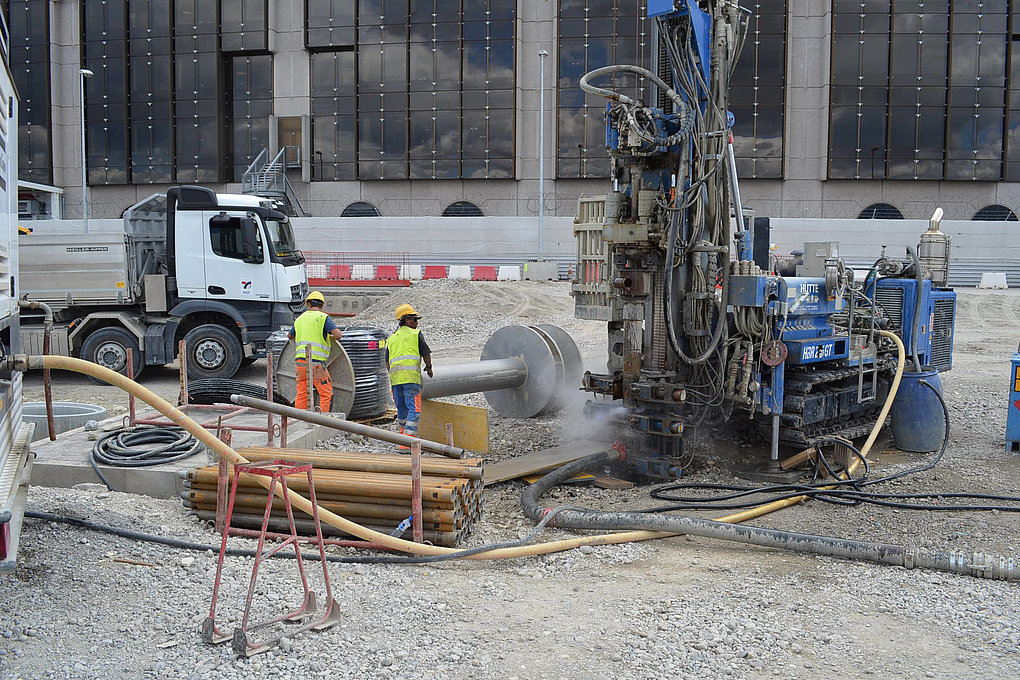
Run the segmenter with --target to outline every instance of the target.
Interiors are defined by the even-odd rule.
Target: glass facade
[[[654,23],[647,18],[647,0],[559,0],[559,17],[557,91],[557,126],[558,134],[556,176],[560,178],[608,177],[610,167],[606,148],[605,99],[585,94],[579,87],[580,78],[590,70],[613,64],[632,64],[654,71],[652,29]],[[647,98],[645,80],[631,74],[618,74],[597,83],[639,99]]]
[[[19,145],[19,177],[24,180],[46,184],[52,183],[50,70],[49,5],[48,0],[11,0],[7,5],[10,35],[10,63],[21,100],[19,115],[18,141]]]
[[[730,109],[734,116],[734,151],[739,177],[746,178],[783,178],[785,84],[786,78],[786,26],[787,0],[760,0],[741,4],[752,12],[746,39],[731,80]]]
[[[1003,177],[1007,146],[1003,131],[1007,101],[1007,51],[1010,47],[1009,3],[971,0],[899,0],[893,3],[876,0],[834,0],[829,166],[830,179],[873,179],[998,180]]]
[[[315,180],[510,178],[514,172],[514,46],[515,4],[512,0],[361,0],[355,2],[335,0],[307,0],[306,44],[311,54],[311,105]]]

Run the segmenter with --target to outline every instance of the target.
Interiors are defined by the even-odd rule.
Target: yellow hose
[[[242,464],[250,462],[171,404],[143,386],[114,371],[93,363],[70,357],[49,355],[27,357],[25,369],[58,369],[81,373],[97,378],[122,389],[147,403],[232,464]],[[608,545],[667,537],[677,535],[669,532],[639,531],[629,531],[617,533],[573,538],[513,548],[506,548],[470,555],[466,559],[507,559],[559,552],[586,545]],[[442,555],[457,552],[457,549],[421,544],[380,533],[348,520],[320,506],[318,510],[320,519],[329,525],[353,536],[382,545],[388,548],[416,555]],[[869,452],[887,416],[900,383],[905,361],[905,349],[899,338],[891,333],[880,330],[880,334],[895,341],[898,351],[898,366],[888,397],[867,441],[861,451],[863,458]],[[740,523],[807,500],[806,495],[769,503],[739,513],[716,519],[721,522]],[[288,490],[292,505],[311,516],[313,509],[311,501],[292,490]],[[270,485],[269,478],[257,476],[258,483],[268,489]],[[855,460],[848,469],[851,474],[859,465],[861,460]],[[282,489],[277,487],[276,494],[282,497]]]
[[[48,355],[27,357],[26,369],[48,368],[65,370],[86,374],[120,388],[149,404],[176,424],[189,432],[220,456],[234,464],[243,464],[249,461],[195,422],[179,409],[143,386],[114,371],[93,363],[70,357]],[[501,559],[530,556],[567,550],[586,545],[606,545],[652,539],[675,535],[667,532],[633,531],[574,538],[513,548],[501,549],[470,555],[466,559]],[[395,550],[417,555],[442,555],[458,552],[457,549],[415,543],[375,531],[350,521],[320,506],[318,510],[320,519],[341,531]],[[292,505],[311,516],[313,508],[311,501],[294,491],[288,490]],[[270,485],[269,478],[257,476],[258,483],[268,489]],[[282,489],[277,487],[276,494],[282,497]]]

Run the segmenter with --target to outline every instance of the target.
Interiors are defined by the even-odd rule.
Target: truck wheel
[[[187,333],[185,337],[187,348],[188,376],[193,379],[208,378],[230,378],[237,372],[244,354],[242,345],[237,335],[218,325],[206,324],[197,327]]]
[[[134,378],[138,378],[145,364],[143,354],[134,335],[119,327],[103,327],[88,335],[83,343],[79,354],[80,358],[100,365],[127,376],[127,350],[131,349],[133,358]],[[89,376],[97,384],[106,385],[106,382]]]

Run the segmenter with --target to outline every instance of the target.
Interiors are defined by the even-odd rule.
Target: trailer
[[[122,231],[90,233],[67,231],[22,235],[21,292],[30,300],[46,303],[54,312],[51,352],[85,359],[125,374],[130,348],[136,377],[148,365],[164,366],[177,358],[182,339],[187,349],[189,375],[194,378],[224,378],[232,376],[238,368],[266,354],[266,340],[273,331],[291,326],[307,292],[303,254],[297,249],[289,219],[272,200],[246,195],[217,194],[205,187],[181,186],[150,196],[125,212]],[[25,314],[23,335],[27,353],[41,353],[44,332],[41,316]]]
[[[0,360],[21,350],[19,334],[19,308],[16,291],[18,264],[17,213],[18,125],[18,97],[8,62],[8,44],[2,44],[3,65],[0,69]],[[28,487],[32,457],[29,446],[34,425],[22,421],[22,373],[0,370],[0,572],[14,571]],[[6,41],[8,34],[5,12],[0,11],[0,41]]]

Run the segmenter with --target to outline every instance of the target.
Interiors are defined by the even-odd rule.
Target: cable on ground
[[[89,457],[90,464],[100,479],[109,490],[115,490],[99,467],[99,463],[114,467],[143,467],[174,462],[191,456],[204,450],[205,446],[189,433],[180,427],[158,427],[122,428],[101,436],[95,443]]]

